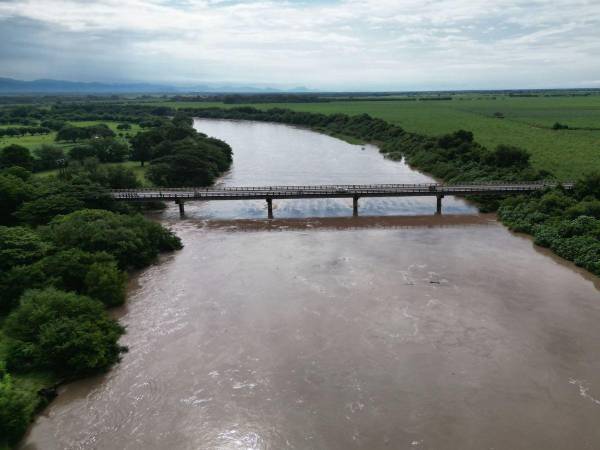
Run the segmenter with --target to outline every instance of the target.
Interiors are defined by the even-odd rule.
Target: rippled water
[[[350,202],[335,200],[289,200],[277,202],[276,221],[254,220],[266,216],[263,202],[212,202],[186,204],[187,220],[179,220],[174,205],[161,218],[184,240],[184,250],[167,256],[132,279],[128,304],[118,313],[128,332],[122,341],[132,350],[106,375],[70,384],[36,422],[22,447],[28,449],[413,449],[600,449],[600,304],[598,282],[532,246],[530,240],[509,233],[490,216],[480,214],[460,200],[445,199],[445,210],[469,215],[432,217],[436,199],[361,199],[361,217],[353,220]],[[280,125],[198,120],[198,129],[231,143],[235,153],[234,169],[222,181],[229,185],[322,183],[417,182],[430,180],[399,163],[384,160],[373,147],[354,146],[314,133]],[[399,212],[426,216],[396,218]]]

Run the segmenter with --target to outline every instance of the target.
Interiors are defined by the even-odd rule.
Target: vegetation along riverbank
[[[439,137],[430,137],[407,132],[398,126],[368,115],[348,116],[342,114],[328,115],[292,111],[279,108],[261,110],[251,107],[186,109],[189,114],[202,117],[277,122],[307,127],[336,136],[343,136],[378,143],[382,153],[393,159],[405,158],[411,166],[449,182],[502,180],[507,181],[530,181],[554,177],[550,172],[535,169],[532,165],[528,151],[518,147],[502,145],[489,149],[476,142],[471,132],[462,130]],[[566,192],[559,188],[542,193],[500,199],[475,198],[485,211],[498,211],[499,218],[511,229],[531,234],[537,244],[551,248],[555,253],[600,276],[600,174],[592,170],[577,181],[577,188],[572,192]]]
[[[17,443],[36,412],[53,398],[58,383],[105,370],[115,363],[126,349],[117,343],[124,330],[105,310],[124,303],[127,271],[144,267],[152,263],[160,253],[182,248],[179,238],[159,224],[145,218],[130,206],[114,203],[107,189],[136,187],[140,182],[131,168],[101,164],[104,155],[119,154],[149,164],[147,177],[155,184],[170,186],[178,184],[208,185],[231,164],[231,148],[226,144],[198,133],[193,129],[191,119],[177,114],[173,119],[161,119],[148,130],[137,134],[131,143],[116,140],[108,127],[96,124],[74,127],[67,123],[56,133],[59,139],[72,139],[76,145],[66,154],[52,150],[45,163],[43,159],[44,152],[31,153],[28,148],[12,144],[0,150],[0,448]],[[50,176],[34,177],[31,171],[52,167],[56,156],[68,158],[68,165]]]

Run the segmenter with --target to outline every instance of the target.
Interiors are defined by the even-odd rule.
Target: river
[[[528,238],[510,233],[490,215],[479,215],[474,207],[458,199],[444,198],[444,217],[434,217],[435,198],[360,199],[360,217],[352,218],[351,201],[334,199],[274,201],[276,221],[267,222],[265,201],[186,203],[186,220],[180,220],[174,204],[159,217],[183,239],[184,250],[166,256],[131,279],[128,304],[116,313],[128,330],[122,341],[131,349],[109,373],[66,385],[57,399],[37,418],[22,446],[23,450],[88,449],[600,449],[600,297],[598,280],[534,247]],[[235,151],[233,169],[219,181],[226,185],[346,183],[403,183],[431,181],[402,163],[385,160],[373,146],[352,145],[314,132],[276,124],[199,120],[194,123],[200,131],[227,141]]]

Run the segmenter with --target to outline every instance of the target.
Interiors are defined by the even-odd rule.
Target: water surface
[[[600,448],[600,303],[598,281],[534,247],[528,238],[513,235],[488,215],[480,215],[462,200],[445,199],[445,211],[470,214],[433,217],[435,199],[361,199],[361,217],[352,219],[350,202],[335,200],[289,200],[277,202],[276,221],[264,221],[264,202],[210,202],[186,204],[187,220],[179,220],[173,204],[161,219],[181,236],[186,248],[162,259],[132,279],[128,303],[118,314],[128,331],[122,342],[132,350],[106,375],[70,384],[35,423],[22,448],[33,449],[593,449]],[[235,166],[222,182],[229,185],[323,183],[418,182],[430,180],[402,164],[384,160],[373,147],[354,146],[318,134],[281,125],[198,120],[198,129],[231,143],[235,153]],[[413,217],[391,217],[402,212]]]

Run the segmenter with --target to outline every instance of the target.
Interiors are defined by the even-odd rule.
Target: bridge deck
[[[428,183],[422,184],[385,184],[285,186],[232,187],[186,188],[158,188],[119,190],[113,190],[110,195],[117,200],[132,201],[170,200],[178,201],[193,200],[241,200],[264,199],[336,198],[383,197],[406,196],[486,195],[516,194],[544,190],[558,185],[558,183],[545,181],[543,182],[515,183],[496,182],[492,183],[471,183],[449,184]],[[573,189],[573,183],[561,183],[565,189]]]

